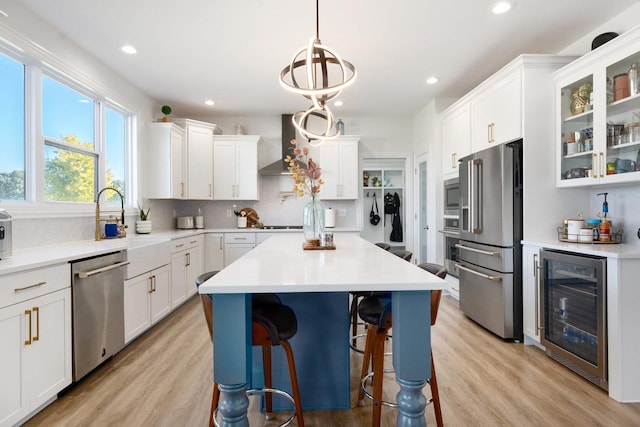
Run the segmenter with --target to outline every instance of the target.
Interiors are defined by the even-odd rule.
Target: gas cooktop
[[[304,227],[301,225],[275,225],[271,226],[265,226],[261,227],[264,229],[271,230],[276,230],[291,229],[300,230]]]

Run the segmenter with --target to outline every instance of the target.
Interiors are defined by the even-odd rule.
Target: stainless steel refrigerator
[[[502,338],[522,340],[522,255],[521,251],[522,227],[522,199],[523,195],[522,178],[522,140],[486,149],[461,159],[459,172],[461,207],[461,220],[460,241],[458,245],[460,309],[470,318]]]

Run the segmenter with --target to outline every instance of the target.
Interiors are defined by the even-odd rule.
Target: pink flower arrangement
[[[296,140],[292,138],[291,143],[293,147],[293,156],[287,155],[284,160],[289,164],[288,169],[292,174],[294,182],[293,192],[301,197],[308,193],[314,198],[320,191],[320,187],[324,182],[321,178],[321,170],[318,165],[309,155],[309,147],[300,148]]]

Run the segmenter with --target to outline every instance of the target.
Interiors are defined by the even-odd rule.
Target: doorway
[[[429,198],[429,194],[433,195],[433,175],[430,171],[430,167],[431,161],[429,152],[416,157],[415,181],[417,184],[417,190],[415,194],[415,204],[418,208],[415,215],[416,230],[417,252],[414,256],[418,263],[431,262],[435,262],[436,255],[433,251],[434,245],[434,239],[430,230],[431,219],[435,214],[433,206],[435,201],[435,197]]]

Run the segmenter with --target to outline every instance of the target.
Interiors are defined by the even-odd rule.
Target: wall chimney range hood
[[[288,165],[283,159],[288,155],[292,155],[292,153],[290,141],[296,138],[296,131],[292,121],[292,114],[281,114],[282,124],[281,153],[280,159],[260,169],[259,174],[263,176],[282,176],[291,175],[288,169]]]

